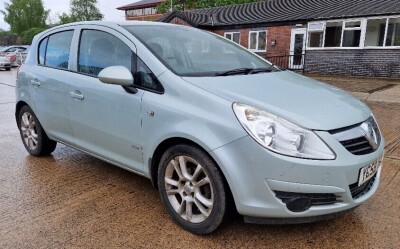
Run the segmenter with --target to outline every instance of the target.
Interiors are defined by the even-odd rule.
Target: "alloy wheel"
[[[214,198],[213,187],[209,177],[202,166],[197,161],[190,157],[181,155],[174,158],[169,162],[166,168],[164,180],[165,180],[165,190],[169,201],[175,211],[185,220],[192,223],[200,223],[205,221],[210,215],[213,209],[214,203]]]
[[[36,149],[38,145],[38,136],[36,126],[36,122],[35,124],[34,118],[30,113],[26,112],[22,115],[20,126],[21,131],[23,140],[24,142],[27,146],[32,151]]]

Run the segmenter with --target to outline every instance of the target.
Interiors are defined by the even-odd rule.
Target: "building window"
[[[308,47],[312,47],[314,48],[319,47],[323,47],[323,37],[324,33],[325,23],[321,22],[319,23],[309,23],[308,28]]]
[[[370,19],[368,20],[367,21],[366,33],[365,40],[365,45],[366,47],[377,46],[382,47],[384,44],[384,40],[386,29],[386,25],[387,19]]]
[[[250,31],[249,34],[249,49],[252,51],[265,52],[266,50],[266,44],[267,32],[265,31]]]
[[[388,46],[400,46],[400,18],[390,18],[388,22],[388,26],[387,31],[386,41],[385,45]]]
[[[157,14],[157,10],[154,6],[153,8],[145,8],[141,9],[127,10],[126,13],[126,17],[134,17],[139,16],[152,15]]]
[[[317,22],[312,22],[308,24],[308,40],[307,44],[308,48],[353,48],[376,47],[400,47],[400,17],[394,17],[380,18],[375,17],[356,20],[344,20]]]
[[[346,21],[344,22],[343,33],[343,38],[342,47],[360,47],[361,31],[361,21]]]
[[[308,46],[312,48],[331,47],[360,47],[361,34],[362,28],[362,23],[360,19],[355,21],[333,21],[314,23],[310,23],[308,29],[309,37]]]
[[[341,43],[342,29],[342,22],[328,22],[330,23],[326,23],[325,40],[324,47],[340,47]]]
[[[224,33],[225,38],[226,38],[239,44],[240,44],[240,32],[225,32],[225,35]]]

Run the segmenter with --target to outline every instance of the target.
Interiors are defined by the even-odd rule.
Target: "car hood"
[[[340,89],[297,74],[289,71],[280,71],[282,72],[256,74],[250,75],[241,75],[218,77],[183,77],[184,80],[212,93],[231,101],[247,104],[258,108],[281,117],[287,120],[304,127],[315,130],[331,130],[348,126],[362,122],[371,116],[371,110],[362,102]]]

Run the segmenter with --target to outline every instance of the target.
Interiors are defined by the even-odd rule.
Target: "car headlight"
[[[283,119],[277,116],[244,104],[234,103],[233,108],[234,112],[244,129],[262,146],[274,152],[284,155],[301,158],[310,159],[331,160],[335,159],[335,155],[333,151],[312,131],[301,127]]]

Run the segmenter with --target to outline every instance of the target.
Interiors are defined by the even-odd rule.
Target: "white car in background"
[[[25,60],[29,50],[29,46],[19,45],[15,46],[11,46],[1,49],[0,50],[0,57],[7,57],[11,63],[11,66],[16,67],[21,65]]]
[[[2,69],[2,68],[8,71],[12,70],[11,69],[11,62],[8,57],[2,56],[0,56],[0,69]]]

